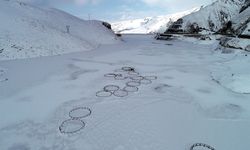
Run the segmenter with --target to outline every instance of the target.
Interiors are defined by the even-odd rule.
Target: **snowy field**
[[[156,41],[151,36],[141,35],[127,35],[123,37],[124,42],[111,45],[103,45],[93,50],[56,56],[6,61],[0,61],[0,112],[1,116],[0,127],[0,150],[7,150],[188,150],[195,143],[205,143],[219,150],[247,150],[250,146],[250,72],[249,68],[250,54],[246,52],[232,49],[217,50],[217,42],[202,43],[190,40]],[[151,77],[151,82],[144,80],[138,87],[137,92],[127,92],[121,91],[116,95],[125,97],[109,96],[109,92],[99,93],[105,85],[117,85],[123,88],[132,79],[122,77],[131,75],[131,73],[123,72],[119,69],[126,66],[134,67],[138,75],[133,76],[139,80],[139,75]],[[121,73],[117,80],[111,77],[104,77],[113,75],[107,73]],[[66,132],[79,131],[72,134]]]

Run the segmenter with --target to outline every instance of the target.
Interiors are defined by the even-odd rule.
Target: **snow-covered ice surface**
[[[243,55],[242,52],[237,52],[239,53],[230,54],[226,54],[232,56],[232,60],[231,60],[227,62],[223,62],[223,65],[221,65],[221,63],[216,64],[222,68],[219,70],[223,70],[225,71],[218,72],[217,69],[211,74],[214,80],[220,84],[224,87],[232,91],[237,93],[241,93],[250,94],[250,70],[248,69],[248,65],[245,65],[250,63],[249,57],[249,53],[245,52],[247,53]]]
[[[234,50],[228,54],[223,54],[219,51],[214,51],[217,44],[211,42],[200,44],[196,41],[194,42],[182,40],[164,41],[155,41],[151,36],[141,35],[128,35],[123,37],[125,42],[118,44],[102,46],[94,50],[57,56],[9,61],[1,61],[1,67],[5,74],[0,76],[9,79],[5,82],[0,82],[0,112],[1,116],[0,127],[0,150],[7,150],[104,150],[188,150],[193,143],[206,143],[220,150],[244,150],[250,148],[250,95],[241,93],[249,91],[249,71],[248,67],[250,56],[247,52]],[[121,98],[112,96],[104,98],[96,97],[96,93],[106,85],[113,84],[119,84],[123,82],[104,77],[105,73],[109,73],[124,66],[133,66],[143,75],[155,75],[159,78],[148,85],[141,85],[138,92],[130,93],[127,97]],[[77,107],[87,107],[91,109],[91,113],[88,117],[80,119],[85,123],[84,129],[77,133],[68,135],[60,133],[59,127],[64,120],[70,119],[68,112]],[[79,127],[80,122],[75,121],[72,127]]]

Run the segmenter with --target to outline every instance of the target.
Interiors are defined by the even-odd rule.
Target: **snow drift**
[[[101,44],[110,44],[116,42],[116,37],[113,32],[102,25],[102,22],[98,21],[86,21],[79,19],[64,12],[56,9],[50,8],[39,8],[35,6],[13,0],[0,0],[0,18],[1,22],[0,27],[0,60],[5,60],[36,57],[43,56],[49,56],[56,55],[73,52],[81,51],[90,50],[97,47]]]

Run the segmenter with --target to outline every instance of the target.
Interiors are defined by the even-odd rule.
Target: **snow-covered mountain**
[[[232,27],[228,29],[234,34],[241,38],[236,38],[228,37],[222,38],[220,44],[225,47],[235,48],[242,49],[248,51],[250,51],[250,41],[249,36],[250,38],[250,6],[249,8],[250,1],[246,1],[246,4],[243,6],[238,14],[232,18],[231,22],[232,26]]]
[[[48,56],[61,54],[66,53],[89,50],[94,48],[101,44],[108,44],[116,42],[116,37],[113,32],[102,25],[102,22],[98,21],[85,21],[77,18],[59,10],[50,8],[39,8],[35,6],[13,0],[0,0],[0,60],[5,60],[23,58],[28,58],[42,56]]]
[[[250,1],[246,2],[246,4],[242,7],[241,11],[237,15],[233,17],[231,21],[232,21],[232,27],[234,31],[236,31],[237,34],[240,34],[246,36],[250,36],[250,6],[249,8]]]
[[[112,23],[112,28],[115,32],[120,33],[147,33],[164,32],[171,23],[184,16],[197,11],[201,8],[193,8],[193,9],[186,11],[178,13],[167,15],[163,16],[149,17],[142,19],[129,20],[125,21],[118,22]]]
[[[238,15],[241,9],[244,4],[244,0],[219,0],[207,6],[202,8],[198,11],[190,14],[183,17],[181,21],[177,22],[178,25],[174,24],[173,26],[174,28],[178,28],[179,31],[183,30],[184,31],[189,32],[190,28],[190,26],[195,24],[197,26],[206,30],[213,31],[215,32],[219,30],[229,21],[233,18]]]
[[[245,30],[241,32],[249,35],[249,24],[248,27],[250,13],[249,8],[250,2],[247,0],[217,0],[211,4],[200,8],[195,8],[191,10],[174,14],[163,16],[152,17],[148,17],[144,19],[140,19],[124,21],[113,23],[112,27],[115,32],[122,33],[155,33],[157,32],[162,33],[168,29],[171,33],[172,31],[191,32],[193,27],[195,27],[203,29],[203,31],[216,32],[220,30],[227,25],[228,22],[231,21],[234,29],[238,30],[243,28]]]

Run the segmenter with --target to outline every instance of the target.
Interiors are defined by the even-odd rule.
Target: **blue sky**
[[[198,6],[205,5],[210,3],[215,0],[25,0],[27,1],[31,1],[45,5],[50,5],[57,8],[61,9],[83,19],[89,19],[87,18],[95,19],[107,21],[111,22],[130,19],[142,18],[150,16],[164,15],[178,12],[187,10]]]

